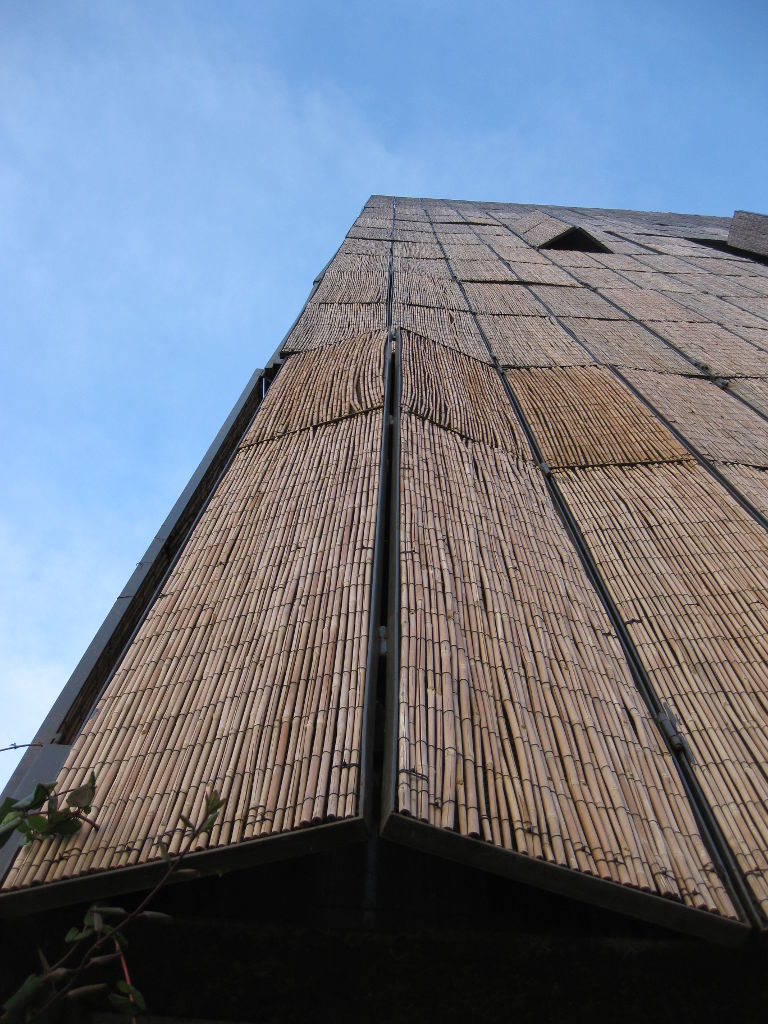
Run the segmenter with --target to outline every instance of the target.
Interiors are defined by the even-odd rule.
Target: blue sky
[[[29,740],[255,367],[263,364],[299,310],[314,278],[371,192],[731,214],[736,207],[768,212],[768,61],[768,6],[761,2],[519,3],[326,3],[4,0],[0,10],[0,415],[4,468],[0,481],[0,744]],[[18,755],[0,753],[0,784],[11,771]]]

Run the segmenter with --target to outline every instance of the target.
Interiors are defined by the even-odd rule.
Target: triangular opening
[[[611,253],[610,249],[582,228],[572,226],[546,243],[541,244],[538,248],[591,253]]]

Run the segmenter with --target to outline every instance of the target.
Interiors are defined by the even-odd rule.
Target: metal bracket
[[[696,761],[688,742],[678,727],[678,720],[671,710],[667,702],[662,702],[663,711],[658,716],[658,721],[673,750],[677,753],[685,755],[691,765],[695,765]]]

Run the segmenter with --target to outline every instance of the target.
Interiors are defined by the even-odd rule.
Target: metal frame
[[[702,938],[728,945],[742,945],[748,942],[752,934],[748,925],[680,904],[659,896],[575,871],[569,868],[534,858],[447,830],[398,813],[394,810],[386,817],[381,836],[394,842],[564,896]]]
[[[369,835],[363,817],[356,816],[249,840],[235,844],[190,853],[184,860],[184,867],[196,870],[201,876],[219,874],[281,860],[322,852],[342,845],[365,841]],[[16,916],[125,893],[145,891],[159,882],[167,871],[166,863],[159,859],[149,863],[114,869],[108,869],[59,881],[7,892],[0,895],[0,919]],[[174,883],[189,879],[175,878]]]
[[[389,425],[392,366],[388,333],[384,353],[384,404],[382,412],[382,444],[381,448],[371,589],[371,600],[368,633],[368,646],[363,704],[363,720],[361,750],[360,791],[360,812],[369,833],[375,832],[375,796],[373,783],[374,769],[376,695],[379,673],[379,628],[383,585],[385,532],[384,527],[387,496],[386,487],[390,454],[390,434]]]

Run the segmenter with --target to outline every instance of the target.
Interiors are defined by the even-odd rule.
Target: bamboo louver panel
[[[572,367],[553,369],[510,369],[505,373],[531,427],[546,462],[554,467],[674,461],[690,457],[665,426],[608,370],[600,367]]]
[[[592,254],[575,251],[561,250],[547,250],[546,258],[561,267],[566,268],[577,275],[577,268],[585,268],[600,269],[601,265],[597,260],[597,256],[601,256],[604,254]]]
[[[401,242],[396,240],[393,245],[393,255],[413,259],[444,260],[444,256],[437,242],[433,239],[421,242]]]
[[[470,307],[475,313],[496,314],[508,314],[530,316],[547,316],[546,310],[536,300],[525,287],[518,284],[468,283],[465,288]]]
[[[386,254],[352,254],[339,252],[335,255],[324,276],[338,272],[355,274],[359,273],[384,274],[386,279],[389,263],[389,253],[387,248]]]
[[[742,375],[747,376],[768,376],[768,353],[716,324],[655,324],[658,333],[711,373],[720,376]]]
[[[515,274],[500,260],[490,260],[485,258],[474,260],[462,260],[456,259],[451,261],[451,268],[457,279],[463,282],[513,282],[517,280]],[[487,257],[487,251],[483,255]]]
[[[611,320],[594,320],[579,318],[562,318],[562,322],[589,350],[599,363],[624,368],[645,369],[670,373],[696,373],[694,366],[679,354],[641,326],[631,321]]]
[[[288,358],[266,395],[242,444],[252,444],[314,426],[382,408],[384,403],[384,363],[387,332],[376,332],[327,347],[319,359],[316,352],[299,353]]]
[[[481,361],[490,362],[491,358],[482,337],[470,313],[462,311],[405,305],[394,303],[392,313],[392,326],[401,328],[431,339]]]
[[[705,319],[701,315],[676,301],[656,291],[649,291],[628,286],[624,288],[611,288],[601,289],[601,295],[617,305],[620,309],[638,320],[652,322],[659,321],[668,322],[695,321]]]
[[[756,294],[749,286],[750,279],[737,276],[729,276],[712,274],[704,272],[687,272],[677,275],[657,275],[663,282],[659,287],[671,290],[673,286],[670,281],[675,280],[681,284],[680,290],[691,292],[707,292],[720,297],[754,295]]]
[[[303,351],[307,351],[334,345],[345,339],[384,329],[386,325],[386,306],[382,303],[362,305],[358,304],[337,304],[311,303],[304,311],[282,348],[282,354]]]
[[[380,240],[346,238],[338,250],[338,255],[344,256],[355,255],[366,255],[389,258],[391,243],[388,239]]]
[[[541,266],[551,266],[550,255],[561,255],[555,252],[545,254],[534,248],[527,246],[525,242],[518,239],[514,236],[507,234],[503,236],[496,236],[492,239],[487,240],[488,246],[504,260],[511,263],[535,264]],[[578,255],[566,253],[565,255]]]
[[[473,236],[468,238],[462,237],[462,241],[448,242],[443,240],[442,244],[445,256],[450,261],[475,261],[480,259],[487,258],[488,252],[487,248],[483,242]]]
[[[403,242],[428,243],[432,241],[434,237],[433,233],[429,225],[413,224],[409,223],[406,227],[402,224],[398,225],[394,228],[394,239]]]
[[[760,416],[735,398],[705,379],[656,374],[642,371],[625,371],[626,379],[703,455],[710,460],[741,463],[749,465],[768,467],[768,423]]]
[[[553,318],[479,314],[477,320],[495,357],[502,366],[560,366],[585,365],[594,361]]]
[[[530,451],[498,374],[492,367],[436,343],[405,331],[402,336],[402,384],[401,407],[403,411],[425,419],[492,447],[501,447],[522,459],[531,459]]]
[[[7,889],[145,862],[159,856],[155,837],[178,824],[182,813],[198,821],[206,790],[216,787],[225,799],[225,808],[209,843],[221,846],[359,813],[363,701],[368,641],[372,567],[381,444],[380,411],[240,449],[196,527],[60,773],[58,787],[68,789],[96,771],[97,796],[94,814],[100,831],[83,830],[71,839],[42,842],[23,848],[6,880]],[[168,842],[172,853],[179,848],[179,833]]]
[[[370,227],[364,225],[359,227],[353,226],[347,234],[347,239],[359,239],[389,241],[392,234],[391,221],[389,226]]]
[[[727,478],[740,493],[758,510],[768,517],[768,469],[729,463],[715,463],[716,467],[721,474]]]
[[[559,471],[558,480],[659,696],[669,702],[696,759],[695,770],[732,850],[762,906],[768,910],[768,535],[701,466],[688,464]]]
[[[752,327],[748,327],[741,325],[733,325],[733,331],[757,347],[764,351],[768,351],[768,329]]]
[[[768,418],[768,380],[760,379],[739,378],[729,381],[728,390],[733,392]]]
[[[622,271],[624,280],[607,286],[613,288],[626,288],[628,283],[642,290],[649,291],[655,290],[664,293],[670,298],[674,299],[676,293],[696,291],[696,285],[687,274],[677,277],[669,274],[657,273],[646,267],[639,271]]]
[[[461,291],[454,281],[441,277],[396,273],[394,279],[393,302],[402,305],[410,305],[458,310],[467,310],[467,304]]]
[[[689,319],[695,319],[703,322],[708,321],[728,326],[765,327],[766,323],[754,314],[742,309],[728,300],[704,293],[686,293],[678,296],[678,301],[685,304],[694,314]]]
[[[578,281],[591,287],[599,289],[612,288],[626,288],[628,283],[622,273],[592,264],[585,267],[574,267],[570,271]]]
[[[323,303],[357,303],[364,304],[385,302],[387,297],[388,283],[388,266],[351,272],[330,270],[325,273],[312,302]]]
[[[531,287],[532,292],[543,301],[554,316],[597,319],[620,320],[627,319],[626,314],[618,310],[588,288],[566,288],[553,286],[537,285]]]
[[[451,275],[448,263],[441,257],[437,259],[425,259],[400,256],[395,256],[393,260],[393,268],[395,275],[401,274],[410,275],[420,275],[450,279]]]
[[[534,263],[526,261],[514,261],[508,260],[507,263],[519,282],[554,285],[568,287],[578,287],[578,283],[569,274],[553,263]]]
[[[749,295],[745,294],[740,296],[733,296],[730,301],[741,310],[760,318],[765,323],[768,319],[768,298],[760,295]]]
[[[541,474],[504,451],[461,439],[455,434],[404,414],[402,425],[400,549],[401,579],[397,811],[503,848],[729,916],[735,915],[702,842],[676,771],[647,717],[607,617],[548,498]]]

